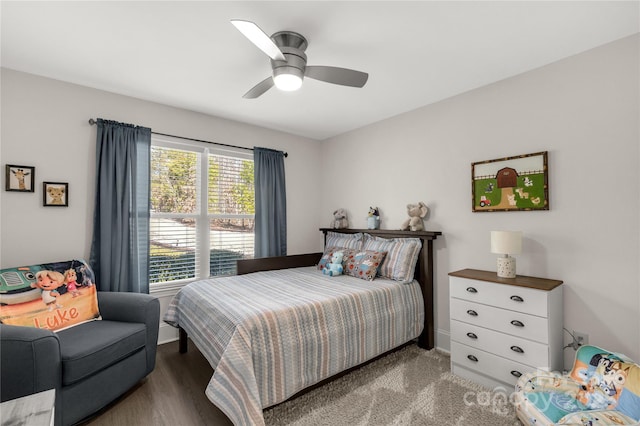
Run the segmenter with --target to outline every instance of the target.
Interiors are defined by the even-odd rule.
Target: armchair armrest
[[[62,381],[62,374],[61,355],[58,337],[55,333],[48,330],[29,327],[6,325],[0,325],[0,401],[6,401],[46,390],[55,388],[58,396]]]
[[[159,331],[160,311],[160,306],[159,301],[156,297],[146,294],[123,292],[106,292],[98,291],[97,293],[99,310],[103,320],[144,323],[146,326],[147,373],[149,373],[155,368],[155,357]]]
[[[159,321],[159,302],[156,298],[147,294],[120,292],[98,292],[97,294],[100,313],[103,319],[107,320],[127,322],[135,322],[151,324],[155,321],[157,325]],[[157,314],[155,311],[156,307],[158,310]]]

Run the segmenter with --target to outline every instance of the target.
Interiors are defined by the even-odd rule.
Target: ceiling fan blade
[[[311,78],[318,80],[335,84],[360,88],[364,86],[368,79],[368,74],[366,73],[354,70],[336,67],[326,66],[307,66],[305,72],[305,76]]]
[[[256,85],[243,95],[243,98],[249,99],[253,99],[259,97],[272,87],[273,87],[274,83],[273,78],[270,76],[262,81]]]
[[[244,35],[261,50],[268,55],[271,59],[276,60],[286,61],[285,57],[281,51],[269,36],[254,23],[250,21],[240,20],[231,20],[231,23]]]

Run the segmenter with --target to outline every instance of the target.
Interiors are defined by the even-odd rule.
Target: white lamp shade
[[[522,247],[522,231],[491,231],[491,253],[500,254],[517,254],[521,253]]]

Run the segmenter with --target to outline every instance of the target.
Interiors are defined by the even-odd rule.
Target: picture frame
[[[25,192],[35,192],[35,167],[30,166],[12,165],[6,164],[5,189],[6,191]]]
[[[43,206],[48,207],[69,207],[69,196],[68,183],[62,182],[43,182]]]
[[[548,165],[548,151],[534,153],[472,163],[471,175],[472,193],[472,212],[517,211],[549,210]]]

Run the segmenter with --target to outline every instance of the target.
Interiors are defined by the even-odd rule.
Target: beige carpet
[[[451,374],[449,356],[436,350],[426,351],[412,345],[376,361],[295,399],[266,410],[264,414],[267,426],[330,426],[346,425],[353,426],[394,425],[420,426],[467,425],[507,426],[520,425],[512,406],[507,402],[508,392],[491,392],[487,389]]]

